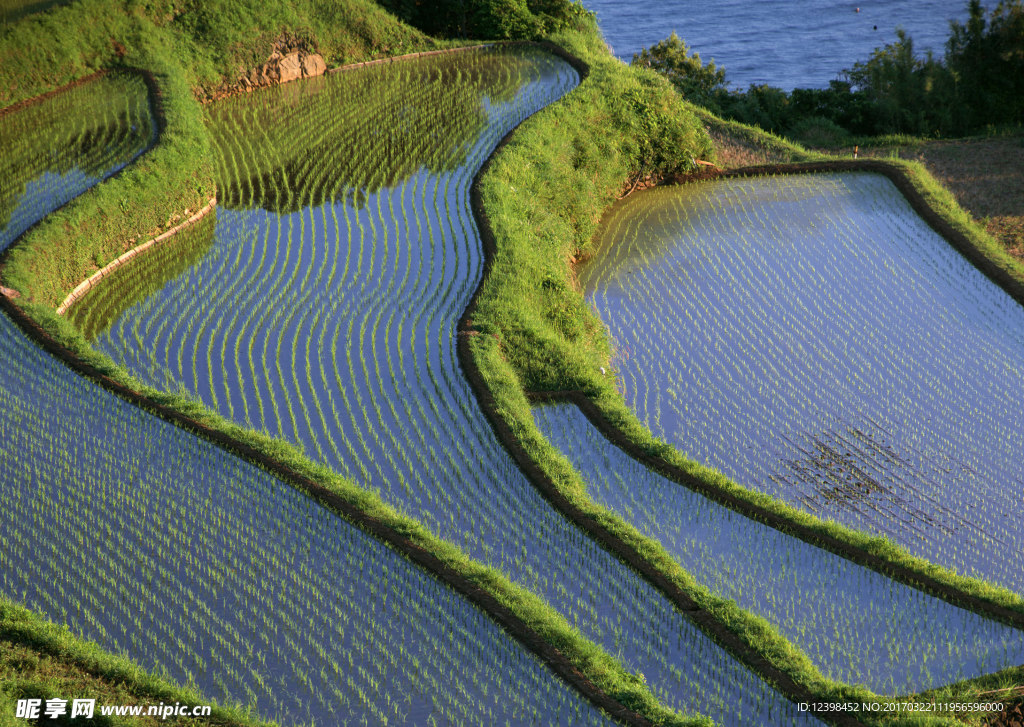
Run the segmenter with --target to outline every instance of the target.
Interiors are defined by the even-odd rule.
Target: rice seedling
[[[0,591],[114,652],[124,652],[148,668],[164,668],[176,681],[196,684],[209,698],[250,703],[262,716],[294,723],[423,725],[430,719],[449,725],[496,723],[606,724],[606,720],[476,608],[383,545],[275,478],[178,428],[154,418],[72,374],[36,348],[4,317],[0,321],[0,477]]]
[[[110,72],[88,83],[71,88],[46,100],[0,116],[0,148],[4,152],[0,160],[0,249],[5,248],[31,225],[96,183],[121,169],[145,150],[155,139],[155,122],[151,114],[146,85],[136,73]]]
[[[423,725],[532,724],[605,725],[608,719],[566,686],[478,609],[379,542],[281,482],[183,430],[147,414],[77,376],[29,342],[6,316],[0,316],[0,585],[1,592],[104,647],[201,689],[208,697],[251,704],[260,715],[293,723]],[[97,317],[81,319],[100,328],[129,297],[160,285],[169,258],[200,253],[209,245],[211,228],[199,226],[185,233],[185,246],[158,248],[136,271],[132,289],[99,288]],[[79,193],[110,171],[90,143],[66,150],[58,136],[50,156],[68,169],[91,169],[74,192]],[[33,213],[41,218],[58,203],[43,170]],[[103,145],[107,153],[125,143],[114,136]],[[23,228],[37,220],[19,211]],[[77,105],[62,110],[76,118]]]

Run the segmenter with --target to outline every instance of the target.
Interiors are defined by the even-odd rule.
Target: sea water
[[[706,62],[712,59],[727,72],[726,80],[733,87],[742,90],[751,84],[766,84],[789,90],[796,88],[826,88],[830,81],[857,62],[869,59],[873,50],[897,40],[897,28],[903,28],[913,40],[919,54],[931,49],[937,56],[943,55],[951,21],[966,22],[967,0],[783,0],[779,1],[719,0],[584,0],[585,7],[596,12],[604,37],[617,56],[628,62],[641,48],[650,47],[674,31]],[[985,0],[986,11],[995,3]]]

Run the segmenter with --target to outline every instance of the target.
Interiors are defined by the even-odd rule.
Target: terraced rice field
[[[68,311],[67,316],[76,323],[87,339],[92,339],[108,328],[124,310],[162,289],[167,283],[191,268],[209,252],[214,239],[216,208],[211,211],[209,219],[204,218],[200,223],[184,228],[162,243],[154,246],[132,260],[130,275],[114,275],[104,278],[89,291],[90,304],[72,306]]]
[[[5,486],[0,491],[0,592],[116,652],[125,652],[147,667],[166,669],[179,683],[195,682],[207,697],[251,703],[261,716],[291,723],[356,724],[438,725],[520,724],[603,725],[607,721],[476,608],[380,543],[286,485],[184,431],[144,413],[75,376],[32,346],[5,317],[0,320],[0,468]]]
[[[121,652],[184,683],[193,681],[208,697],[252,704],[259,715],[288,723],[426,725],[532,724],[603,725],[608,721],[479,611],[385,546],[265,473],[85,382],[30,343],[5,315],[0,320],[0,595],[20,602],[115,652]],[[106,130],[100,156],[94,144],[65,145],[70,137],[54,133],[44,155],[63,171],[58,178],[45,163],[25,183],[27,197],[39,217],[114,171],[132,153],[111,154],[110,149],[143,151],[149,139],[130,145],[134,122]],[[81,119],[111,88],[106,78],[51,99],[62,114]],[[150,287],[167,250],[194,253],[213,239],[210,219],[146,259]],[[147,108],[145,86],[130,84],[133,107]],[[32,107],[25,110],[42,119],[53,109]],[[0,118],[0,124],[22,121],[13,114]],[[70,191],[65,179],[84,180]],[[23,227],[35,221],[23,212]]]
[[[456,362],[455,325],[479,280],[484,260],[469,206],[469,184],[482,161],[509,128],[574,87],[578,75],[564,62],[536,50],[492,49],[375,67],[220,102],[209,108],[218,150],[220,200],[213,243],[198,264],[143,300],[153,277],[145,273],[89,296],[71,314],[95,337],[94,344],[150,385],[187,391],[232,420],[294,442],[311,458],[353,478],[485,563],[492,564],[544,597],[580,629],[642,675],[670,706],[706,714],[723,724],[816,724],[697,630],[659,594],[551,510],[497,442]]]
[[[590,496],[660,543],[703,585],[767,620],[804,651],[827,677],[850,683],[863,683],[877,693],[907,695],[1024,663],[1024,633],[950,605],[732,511],[645,468],[608,441],[573,404],[556,404],[534,407],[535,418],[543,434],[564,453],[587,482]]]
[[[602,225],[598,253],[579,270],[580,284],[615,340],[621,389],[642,422],[693,459],[713,466],[744,485],[775,495],[816,515],[886,536],[920,557],[1024,593],[1024,529],[1020,516],[1024,438],[1019,412],[1024,408],[1024,310],[929,229],[887,179],[866,173],[727,180],[644,192],[617,206]]]
[[[112,72],[85,84],[67,90],[43,102],[0,116],[0,238],[0,249],[4,248],[33,224],[88,188],[121,169],[146,149],[155,140],[155,121],[152,115],[145,84],[138,75]]]

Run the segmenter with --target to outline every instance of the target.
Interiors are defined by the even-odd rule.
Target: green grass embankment
[[[655,180],[695,169],[695,159],[706,159],[714,152],[710,140],[695,115],[687,109],[669,83],[653,72],[625,67],[610,55],[596,31],[558,35],[551,38],[590,65],[590,75],[576,91],[524,123],[481,179],[480,196],[499,246],[472,315],[472,330],[486,334],[500,334],[502,349],[518,373],[524,388],[545,388],[544,382],[559,381],[561,388],[579,388],[597,366],[608,361],[610,350],[602,323],[592,315],[572,281],[570,261],[586,250],[606,206],[628,189],[651,178]]]
[[[707,719],[683,717],[662,704],[643,681],[597,645],[587,639],[545,601],[498,570],[478,563],[453,545],[435,536],[422,524],[385,503],[378,494],[362,488],[327,468],[312,462],[294,445],[234,424],[190,398],[144,386],[106,356],[94,351],[71,321],[42,313],[51,309],[36,305],[31,311],[33,318],[6,303],[18,324],[36,341],[76,370],[126,400],[189,431],[262,468],[305,493],[351,523],[384,542],[474,603],[583,695],[627,725],[673,725],[693,727],[710,724]]]
[[[592,29],[554,38],[591,64],[591,79],[564,101],[525,124],[490,171],[481,190],[503,254],[495,258],[489,285],[474,318],[469,343],[503,416],[532,457],[552,473],[557,486],[616,539],[631,546],[711,615],[712,621],[739,638],[744,660],[763,655],[770,669],[817,697],[871,699],[871,694],[823,680],[803,655],[762,621],[699,589],[661,548],[589,501],[578,477],[534,428],[523,388],[573,388],[619,396],[598,370],[611,352],[602,328],[572,285],[570,259],[585,250],[604,209],[622,190],[693,169],[694,160],[714,153],[698,121],[663,80],[654,73],[627,69],[611,58]],[[232,425],[191,400],[146,388],[93,351],[70,323],[52,316],[52,306],[77,282],[136,237],[199,204],[212,182],[205,154],[207,139],[194,89],[231,77],[231,64],[265,57],[252,50],[232,50],[233,37],[227,26],[177,25],[173,13],[157,21],[113,11],[122,5],[104,0],[86,0],[27,20],[43,54],[61,61],[40,71],[14,63],[0,64],[0,91],[13,101],[40,93],[111,63],[126,63],[154,70],[162,91],[165,122],[158,146],[129,170],[80,198],[25,236],[5,268],[4,280],[24,294],[26,309],[98,379],[109,376],[108,387],[142,394],[133,401],[193,428],[250,459],[284,466],[286,479],[305,479],[324,489],[313,493],[373,523],[434,559],[508,611],[562,655],[598,689],[653,723],[680,724],[688,722],[666,709],[634,675],[567,625],[546,603],[434,537],[418,523],[387,508],[377,497],[314,465],[292,447]],[[54,16],[79,12],[102,17],[78,38],[43,39]],[[309,30],[268,21],[262,34],[268,49],[276,35]],[[0,57],[4,61],[29,55],[32,43],[10,43],[7,36]],[[335,57],[319,39],[316,46],[330,61],[362,59],[345,55],[340,39]],[[502,243],[515,238],[518,257],[505,258]],[[67,245],[70,231],[76,232],[72,254],[55,254]],[[266,17],[285,11],[272,2]],[[398,36],[419,43],[414,31]]]
[[[95,699],[97,706],[95,723],[102,725],[126,724],[215,725],[246,727],[265,724],[241,708],[219,706],[205,699],[197,691],[175,685],[160,675],[149,673],[130,660],[109,654],[96,645],[77,638],[65,628],[57,626],[24,608],[0,598],[0,725],[24,725],[26,721],[14,719],[18,699],[41,699],[44,709],[47,699],[80,699]],[[113,718],[100,716],[97,705],[158,705],[162,702],[168,705],[212,705],[210,716],[201,718]]]
[[[800,701],[875,700],[873,693],[826,680],[802,653],[765,621],[704,590],[661,546],[591,500],[579,475],[536,429],[525,391],[535,389],[578,389],[616,393],[611,380],[602,378],[600,366],[608,367],[610,348],[603,324],[590,311],[572,279],[572,261],[585,253],[605,207],[641,180],[664,178],[696,169],[695,160],[712,156],[712,145],[699,119],[658,75],[621,64],[607,52],[596,33],[563,34],[553,39],[590,64],[590,74],[578,90],[526,121],[495,157],[478,182],[486,249],[493,234],[488,271],[460,332],[465,364],[482,402],[498,433],[523,468],[560,511],[641,572],[683,610],[699,609],[689,614],[708,634],[791,698]]]
[[[322,54],[330,65],[366,60],[384,55],[434,48],[442,44],[403,24],[369,0],[327,4],[306,1],[262,0],[207,2],[188,8],[167,1],[143,10],[124,0],[82,0],[22,19],[0,33],[0,106],[6,106],[47,93],[104,68],[130,66],[150,72],[160,95],[157,112],[161,128],[158,144],[136,163],[103,185],[98,185],[43,221],[23,237],[5,266],[2,284],[20,292],[28,303],[54,307],[78,283],[135,244],[187,217],[186,210],[197,211],[215,192],[209,139],[196,95],[199,89],[215,87],[264,62],[280,37]]]
[[[131,60],[151,74],[151,89],[158,128],[157,144],[107,183],[94,186],[67,205],[39,222],[10,251],[4,267],[3,284],[20,292],[28,304],[54,308],[77,284],[143,239],[155,236],[203,206],[215,193],[207,133],[203,124],[201,108],[182,79],[181,67],[158,49],[147,49]]]
[[[291,45],[322,54],[329,67],[446,46],[451,42],[438,41],[397,20],[371,0],[347,0],[327,3],[314,0],[152,0],[144,4],[126,0],[80,0],[26,17],[0,29],[0,107],[34,97],[106,67],[129,61],[152,44],[162,47],[179,66],[187,86],[199,94],[265,62],[280,39],[288,39]]]
[[[700,106],[691,106],[693,111],[705,126],[714,143],[717,166],[724,168],[729,168],[778,163],[789,163],[818,160],[826,157],[818,153],[808,150],[790,140],[737,121],[720,118]]]

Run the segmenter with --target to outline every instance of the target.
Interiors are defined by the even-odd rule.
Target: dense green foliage
[[[911,38],[901,29],[895,42],[876,50],[868,60],[856,63],[825,89],[796,89],[789,93],[768,85],[752,85],[745,91],[728,91],[723,70],[701,65],[699,56],[687,56],[684,43],[670,38],[635,56],[632,63],[652,67],[668,76],[688,99],[722,115],[775,132],[784,133],[812,145],[833,146],[849,141],[850,135],[909,134],[925,136],[956,136],[995,126],[1024,124],[1024,4],[1019,0],[1002,0],[986,15],[979,0],[969,0],[967,23],[952,22],[944,57],[918,54]]]
[[[571,26],[589,15],[579,0],[443,0],[427,3],[416,0],[377,0],[384,6],[409,23],[431,35],[443,37],[502,39],[538,39]]]
[[[703,106],[713,103],[714,93],[725,86],[725,70],[716,66],[713,60],[704,65],[698,53],[689,53],[684,41],[673,31],[669,37],[650,48],[645,48],[633,58],[632,65],[652,69],[663,75],[674,84],[684,98],[692,103]]]
[[[28,15],[45,10],[56,5],[67,3],[70,0],[0,0],[0,29]]]

